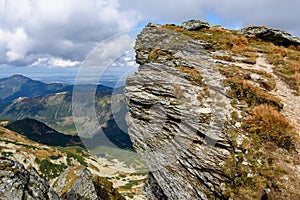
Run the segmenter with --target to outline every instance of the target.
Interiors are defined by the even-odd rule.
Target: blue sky
[[[212,0],[208,1],[190,0],[167,0],[163,1],[153,0],[53,0],[0,0],[0,78],[15,74],[22,74],[38,80],[42,80],[46,82],[58,82],[73,83],[78,70],[93,49],[115,34],[125,33],[138,27],[143,27],[147,22],[166,23],[174,23],[178,24],[189,19],[202,19],[214,24],[219,24],[227,28],[235,29],[250,25],[267,25],[274,28],[286,30],[298,36],[300,35],[300,28],[298,18],[300,11],[300,1],[296,0],[285,1],[273,0],[256,0],[242,2],[238,0]],[[116,53],[114,49],[125,50],[132,46],[132,41],[128,39],[124,42],[118,42],[109,45],[103,59],[112,58]],[[107,72],[107,77],[118,77],[117,65],[113,64],[111,72]],[[127,69],[131,70],[137,66],[125,65],[119,69],[123,75]],[[98,65],[103,65],[107,60],[98,60]],[[136,35],[130,32],[131,38]]]

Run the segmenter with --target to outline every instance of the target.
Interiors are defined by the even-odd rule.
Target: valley
[[[26,168],[35,168],[41,176],[53,186],[60,178],[66,170],[71,170],[79,166],[83,166],[95,176],[99,176],[112,183],[113,187],[117,188],[119,192],[127,198],[132,199],[144,199],[140,189],[147,175],[147,168],[145,164],[137,153],[133,151],[132,144],[127,133],[119,128],[112,116],[111,107],[111,101],[112,89],[101,85],[97,86],[95,96],[97,119],[102,130],[100,134],[96,132],[90,137],[83,137],[78,135],[72,116],[72,97],[73,85],[51,84],[45,84],[19,75],[15,75],[8,78],[0,79],[0,146],[1,156],[20,162]],[[80,86],[80,97],[84,98],[86,94],[92,92],[93,85],[84,85]],[[92,110],[90,102],[85,100],[80,102],[86,108]],[[122,93],[116,93],[114,99],[123,103]],[[121,118],[126,117],[121,114]],[[85,124],[87,129],[89,124]],[[121,105],[119,109],[123,109]],[[118,110],[115,112],[122,112]]]

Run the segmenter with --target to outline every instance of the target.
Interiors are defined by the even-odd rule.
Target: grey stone
[[[144,189],[145,195],[150,199],[207,199],[212,196],[218,198],[222,197],[219,185],[226,180],[220,164],[226,160],[230,154],[230,145],[227,137],[222,128],[230,112],[230,102],[224,94],[223,82],[224,78],[215,67],[214,62],[210,62],[206,47],[211,44],[196,41],[180,33],[149,24],[137,37],[135,49],[137,61],[140,65],[138,72],[128,77],[125,92],[125,97],[129,110],[126,119],[129,126],[129,134],[134,144],[135,148],[145,159],[151,172]],[[192,70],[197,70],[201,73],[202,79],[195,82],[193,75],[177,70],[181,65]],[[206,97],[205,86],[209,89],[210,95]],[[152,55],[159,52],[159,56]]]
[[[210,29],[213,26],[208,23],[208,22],[200,20],[190,20],[182,23],[182,27],[187,30],[192,31],[200,30],[204,28]]]
[[[14,200],[32,199],[47,200],[59,200],[60,198],[44,179],[39,176],[35,169],[32,168],[30,171],[26,170],[23,165],[15,161],[11,160],[7,158],[0,158],[0,172],[1,176],[0,185],[0,194],[1,199]]]
[[[287,47],[292,45],[296,46],[300,45],[300,40],[298,37],[291,35],[291,34],[281,30],[278,30],[270,28],[263,26],[250,26],[245,28],[244,28],[240,31],[241,33],[246,35],[247,36],[254,36],[265,41],[269,41],[277,45],[283,46]]]
[[[53,187],[57,193],[65,199],[68,200],[82,200],[98,200],[102,199],[97,196],[97,193],[92,180],[93,180],[93,175],[84,167],[80,167],[77,169],[69,169],[64,172],[57,180]]]

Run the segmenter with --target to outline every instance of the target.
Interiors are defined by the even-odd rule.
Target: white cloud
[[[128,51],[133,49],[134,45],[134,39],[129,36],[129,35],[125,34],[121,34],[107,40],[106,40],[98,45],[87,57],[84,62],[85,67],[86,66],[106,66],[110,64],[116,59],[117,59],[121,56]]]
[[[50,0],[0,0],[0,37],[0,54],[0,63],[19,62],[16,64],[28,64],[29,60],[28,57],[33,58],[36,54],[35,62],[41,54],[56,57],[60,57],[66,60],[83,60],[90,50],[99,42],[115,33],[133,28],[137,22],[134,11],[120,10],[119,4],[118,0]]]
[[[38,66],[36,67],[43,66],[47,63],[48,63],[48,60],[50,59],[46,58],[38,58],[37,61],[36,60],[33,64],[32,62],[32,66]]]
[[[18,60],[23,59],[28,51],[28,49],[30,46],[30,42],[26,33],[22,28],[18,28],[15,32],[11,33],[6,33],[8,34],[7,39],[7,44],[6,48],[7,48],[6,54],[8,61],[14,61]]]
[[[31,64],[31,66],[38,67],[59,67],[59,68],[74,67],[78,66],[82,63],[79,61],[72,61],[68,59],[67,60],[57,57],[53,57],[49,58],[38,58],[35,62]]]
[[[127,30],[134,28],[138,24],[145,21],[180,22],[193,18],[200,19],[205,19],[208,13],[219,16],[221,25],[231,25],[231,27],[243,27],[251,24],[266,25],[280,29],[287,30],[300,36],[300,28],[298,20],[298,14],[300,11],[300,1],[296,0],[285,1],[279,0],[255,0],[251,1],[229,0],[220,1],[220,0],[201,1],[197,0],[167,0],[163,1],[159,0],[83,0],[0,0],[0,64],[25,65],[38,64],[38,59],[43,57],[56,59],[60,58],[65,61],[75,62],[82,61],[93,48],[100,42],[112,35]],[[111,44],[107,44],[105,51],[101,53],[99,58],[93,59],[96,61],[113,58],[127,46],[126,37],[122,42],[116,42]],[[53,62],[61,67],[70,64],[62,62]],[[51,64],[47,62],[43,64]]]
[[[77,66],[82,62],[76,61],[72,61],[68,59],[69,60],[65,60],[61,58],[52,58],[49,60],[49,64],[54,66],[57,67],[73,67]]]

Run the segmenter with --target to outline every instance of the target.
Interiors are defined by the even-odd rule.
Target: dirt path
[[[297,96],[293,95],[294,91],[289,88],[289,86],[273,73],[272,74],[274,75],[276,82],[276,87],[271,93],[282,100],[282,102],[284,105],[283,110],[280,112],[284,115],[290,120],[295,127],[296,131],[300,137],[300,96]],[[268,73],[273,72],[273,70],[274,66],[267,63],[266,59],[262,56],[264,55],[260,55],[258,56],[256,65],[254,65],[254,68],[267,71]]]
[[[300,96],[293,95],[295,91],[294,91],[284,82],[277,76],[275,75],[273,70],[274,66],[270,64],[269,65],[267,61],[263,54],[259,54],[259,56],[256,61],[257,61],[255,65],[252,65],[243,63],[235,62],[234,65],[241,67],[245,69],[253,69],[262,70],[272,74],[275,78],[276,82],[276,88],[272,91],[270,93],[277,97],[281,99],[284,106],[281,112],[287,118],[288,118],[295,128],[300,138]],[[233,64],[233,63],[221,61],[224,63]]]

